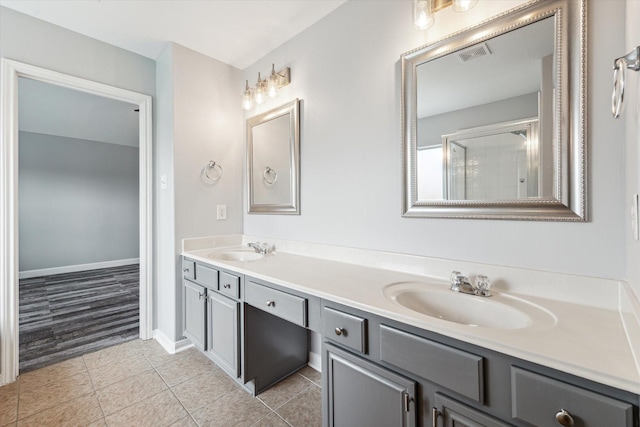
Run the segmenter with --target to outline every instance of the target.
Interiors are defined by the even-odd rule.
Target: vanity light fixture
[[[414,27],[418,30],[426,30],[434,24],[435,20],[435,13],[447,7],[452,6],[452,9],[456,12],[466,12],[475,6],[478,2],[478,0],[413,0],[413,19]]]
[[[265,102],[267,96],[271,98],[278,96],[279,90],[290,83],[290,68],[286,67],[276,72],[275,69],[275,64],[272,64],[272,69],[268,78],[262,80],[261,73],[258,73],[258,79],[254,87],[249,86],[248,80],[247,79],[245,89],[243,92],[243,99],[242,103],[245,110],[251,110],[255,104],[261,104]]]

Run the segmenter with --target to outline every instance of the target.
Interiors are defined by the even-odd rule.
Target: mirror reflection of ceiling
[[[491,54],[487,56],[473,59],[462,63],[457,53],[467,51],[468,48],[420,65],[417,72],[417,84],[418,92],[417,117],[421,118],[466,108],[539,91],[540,81],[540,58],[553,54],[555,37],[554,18],[550,17],[491,39],[485,42]],[[451,97],[450,93],[464,93],[465,97]]]
[[[19,78],[18,103],[19,130],[29,132],[138,147],[139,143],[138,121],[140,114],[134,110],[139,108],[135,105],[66,88],[26,78]]]

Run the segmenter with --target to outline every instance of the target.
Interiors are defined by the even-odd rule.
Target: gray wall
[[[176,268],[183,238],[242,233],[242,191],[244,142],[242,138],[243,123],[238,88],[242,87],[240,70],[172,42],[163,52],[157,63],[158,97],[159,101],[157,129],[156,177],[167,176],[167,190],[158,189],[156,236],[158,240],[157,261],[158,265],[157,326],[170,340],[177,341],[183,334],[183,324],[181,268]],[[201,180],[201,171],[210,159],[217,162],[224,168],[224,176],[216,183],[210,186]],[[227,205],[227,220],[216,220],[216,205]]]
[[[627,151],[626,160],[627,175],[625,199],[622,205],[630,206],[633,195],[640,193],[640,72],[629,72],[625,92],[625,110],[616,126],[626,126],[627,137],[625,146]],[[640,242],[634,239],[631,228],[630,209],[624,209],[627,214],[625,224],[625,234],[627,238],[627,279],[632,285],[636,294],[640,300]],[[626,44],[620,52],[612,53],[613,57],[623,56],[640,44],[640,28],[637,24],[637,19],[640,15],[640,1],[626,1]]]
[[[24,271],[134,258],[139,257],[138,178],[138,148],[120,145],[26,132],[19,132],[19,253],[20,271]]]
[[[482,20],[504,2],[480,2],[468,14],[455,14],[447,10],[439,13],[434,26],[428,32],[416,32],[410,25],[411,3],[392,1],[359,2],[350,1],[244,71],[245,79],[255,80],[258,71],[270,70],[271,63],[291,67],[293,79],[280,103],[297,96],[303,100],[301,116],[301,216],[245,215],[244,231],[248,234],[420,255],[610,278],[623,278],[625,270],[625,238],[629,228],[624,216],[628,206],[624,193],[624,126],[612,120],[610,112],[611,80],[611,62],[616,52],[625,51],[624,37],[625,1],[588,1],[589,26],[588,61],[588,119],[587,126],[589,186],[589,223],[579,223],[401,218],[401,179],[400,54]]]

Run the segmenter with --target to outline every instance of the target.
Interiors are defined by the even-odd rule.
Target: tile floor
[[[135,340],[20,375],[18,381],[0,388],[0,426],[203,426],[306,427],[321,426],[321,408],[320,373],[307,367],[254,398],[198,350],[192,348],[174,355],[169,354],[154,340],[145,341]]]

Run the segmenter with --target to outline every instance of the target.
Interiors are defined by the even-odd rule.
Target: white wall
[[[242,135],[243,124],[240,102],[241,71],[235,68],[176,44],[170,44],[158,60],[158,97],[164,104],[158,108],[158,139],[157,176],[167,175],[167,190],[158,190],[158,204],[164,208],[158,213],[157,237],[159,241],[158,260],[158,301],[159,313],[157,327],[171,340],[178,340],[182,335],[182,270],[176,267],[180,261],[181,241],[185,238],[242,233],[243,140]],[[214,185],[203,183],[200,173],[210,160],[218,162],[224,170],[224,176]],[[227,220],[216,220],[216,205],[227,205]]]
[[[625,252],[624,153],[623,141],[624,127],[610,119],[611,60],[616,50],[624,50],[624,2],[589,1],[589,21],[588,65],[589,223],[427,219],[401,218],[401,177],[400,54],[522,2],[497,1],[481,2],[468,14],[455,14],[448,9],[438,14],[435,26],[424,34],[411,28],[411,3],[394,1],[348,2],[310,28],[245,70],[244,77],[254,82],[258,72],[266,73],[272,64],[291,67],[292,81],[277,102],[284,103],[295,97],[301,98],[301,216],[245,215],[244,232],[248,234],[480,262],[611,278],[623,278],[625,269]],[[277,105],[273,103],[255,112]]]
[[[627,207],[626,212],[625,234],[627,241],[627,279],[632,285],[636,294],[640,299],[640,242],[633,239],[630,223],[630,206],[633,195],[640,193],[640,72],[630,71],[627,75],[627,85],[625,97],[626,106],[623,115],[619,120],[626,124],[626,161],[627,175],[625,200],[623,202],[623,206]],[[618,50],[611,52],[611,59],[624,55],[640,44],[640,28],[638,24],[640,17],[640,0],[627,0],[626,5],[626,43]]]
[[[19,132],[19,254],[20,272],[109,261],[125,260],[139,257],[139,241],[138,148],[121,145],[27,132]]]

